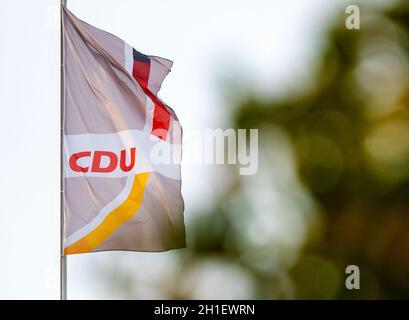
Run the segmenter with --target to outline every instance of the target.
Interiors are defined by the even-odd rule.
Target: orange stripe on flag
[[[68,255],[71,254],[85,253],[93,250],[110,237],[115,231],[119,227],[130,219],[137,211],[141,205],[146,183],[149,175],[149,173],[143,173],[135,175],[133,184],[130,192],[126,200],[119,205],[116,209],[112,210],[98,226],[84,237],[64,249],[64,254]]]

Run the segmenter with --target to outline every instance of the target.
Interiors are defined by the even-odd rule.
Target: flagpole
[[[66,7],[67,3],[67,0],[60,0],[60,71],[60,300],[67,300],[67,260],[64,254],[64,247],[63,243],[64,237],[64,197],[63,160],[63,145],[64,125],[65,103],[65,62],[64,57],[65,50],[63,34],[62,6]]]

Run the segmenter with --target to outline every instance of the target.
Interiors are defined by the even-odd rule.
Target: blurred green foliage
[[[310,230],[302,249],[286,274],[273,270],[260,270],[243,252],[260,250],[261,260],[274,257],[277,246],[248,247],[240,241],[243,231],[237,228],[238,208],[246,211],[246,202],[242,195],[246,177],[239,178],[220,199],[220,205],[196,221],[191,232],[191,254],[184,258],[187,265],[200,256],[216,254],[229,257],[252,274],[256,289],[255,298],[345,298],[352,299],[409,298],[409,14],[408,5],[401,4],[389,12],[363,11],[360,30],[350,31],[345,28],[341,20],[336,23],[337,27],[329,32],[327,46],[322,54],[319,70],[311,76],[308,90],[279,102],[260,101],[255,97],[250,97],[236,108],[234,126],[240,128],[260,128],[259,136],[267,142],[274,133],[271,127],[279,128],[289,138],[287,142],[294,153],[296,172],[307,194],[312,195],[319,220]],[[361,268],[361,290],[351,291],[345,289],[345,267],[351,263]],[[282,289],[283,278],[290,283],[290,291]],[[269,177],[268,167],[257,174]],[[275,144],[261,146],[274,152]]]
[[[303,184],[313,196],[325,215],[325,226],[318,241],[307,244],[301,257],[292,270],[292,275],[298,288],[296,298],[320,298],[320,292],[316,292],[314,286],[321,281],[339,281],[331,263],[344,271],[347,264],[355,264],[361,267],[362,290],[356,292],[345,290],[343,285],[339,286],[337,292],[325,295],[334,298],[409,298],[409,14],[408,5],[403,3],[386,13],[374,12],[362,16],[361,31],[349,31],[344,28],[337,28],[329,34],[328,46],[324,52],[317,76],[311,79],[314,84],[310,90],[302,95],[293,97],[282,103],[264,103],[252,97],[238,107],[235,119],[237,128],[255,128],[267,125],[279,126],[289,135],[295,154],[298,174]],[[322,275],[322,279],[310,279]]]
[[[187,227],[188,247],[176,254],[178,260],[176,270],[165,281],[159,280],[159,290],[165,298],[196,298],[195,289],[208,285],[215,296],[226,287],[236,288],[231,282],[238,281],[247,293],[235,297],[266,299],[374,299],[409,298],[409,3],[400,3],[386,13],[369,8],[361,8],[361,29],[350,31],[344,27],[345,16],[341,16],[329,33],[318,66],[302,92],[289,92],[285,99],[271,101],[259,100],[257,96],[249,97],[235,107],[232,126],[238,128],[259,128],[260,165],[258,173],[252,177],[240,176],[235,172],[221,176],[225,189],[214,206],[192,216]],[[359,265],[361,278],[360,290],[346,290],[345,285],[345,269],[350,264]],[[223,274],[215,284],[210,274],[202,271],[210,263]],[[136,297],[132,293],[131,279],[125,279],[131,297]],[[230,273],[235,275],[231,281]]]

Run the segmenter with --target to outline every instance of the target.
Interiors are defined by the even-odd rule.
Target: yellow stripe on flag
[[[116,229],[129,220],[137,211],[141,205],[146,183],[149,175],[149,173],[143,173],[135,175],[133,184],[130,192],[126,200],[108,214],[102,222],[102,223],[84,237],[64,249],[64,255],[83,253],[89,252],[93,250],[112,235]]]

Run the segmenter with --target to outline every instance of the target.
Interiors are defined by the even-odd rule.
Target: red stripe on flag
[[[149,89],[143,88],[144,92],[151,98],[154,104],[154,111],[152,129],[151,133],[161,139],[166,141],[167,134],[169,129],[170,121],[170,113],[167,109],[165,105],[154,95],[152,93]]]
[[[134,61],[133,66],[133,70],[132,72],[133,76],[138,82],[142,87],[147,88],[148,84],[150,69],[150,62],[138,61]]]
[[[152,129],[151,133],[161,139],[166,141],[167,134],[169,129],[170,121],[170,113],[162,102],[148,89],[148,85],[150,69],[150,62],[138,61],[134,61],[133,66],[133,76],[141,86],[146,95],[151,98],[154,104],[154,111],[153,118]]]

